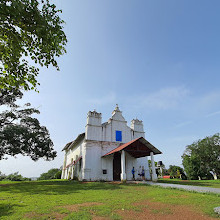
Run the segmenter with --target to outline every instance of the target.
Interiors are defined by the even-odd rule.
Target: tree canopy
[[[51,139],[48,131],[46,127],[40,125],[39,120],[31,115],[36,114],[40,114],[39,110],[30,107],[30,104],[26,104],[23,108],[15,104],[15,99],[23,97],[21,91],[14,89],[15,90],[0,89],[0,106],[4,105],[8,108],[0,114],[0,160],[5,158],[8,155],[14,156],[18,154],[29,156],[35,161],[41,158],[48,160],[54,159],[56,156],[56,152],[53,148],[53,143]]]
[[[49,0],[43,0],[39,1],[35,0],[1,0],[0,3],[0,88],[2,89],[21,88],[26,90],[35,89],[38,83],[36,78],[39,72],[38,66],[44,66],[48,67],[50,64],[59,70],[56,58],[65,53],[65,46],[67,42],[66,36],[63,30],[64,21],[59,16],[61,10],[57,10],[55,5],[49,3]],[[32,63],[36,63],[33,66]]]
[[[51,168],[53,169],[48,170],[48,172],[44,173],[42,173],[38,179],[38,180],[42,180],[57,179],[61,179],[61,175],[62,171],[61,170],[56,168]]]
[[[185,170],[189,179],[206,179],[210,178],[211,173],[216,177],[220,177],[220,134],[215,134],[215,135],[199,140],[190,145],[187,146],[185,151],[183,155],[182,156],[182,162]]]
[[[180,178],[182,174],[183,175],[184,175],[184,171],[183,168],[180,167],[175,165],[170,165],[168,171],[169,175],[175,178]]]
[[[6,175],[2,173],[1,172],[0,170],[0,181],[4,180],[5,181],[31,181],[31,178],[28,178],[24,177],[20,174],[18,173],[20,172],[11,173],[13,174]]]
[[[56,9],[55,5],[51,4],[49,0],[1,0],[0,3],[0,107],[4,106],[4,111],[0,113],[0,159],[4,159],[9,155],[13,156],[20,154],[30,156],[32,160],[37,160],[41,158],[48,160],[54,159],[56,152],[53,148],[53,143],[48,132],[47,128],[41,125],[37,118],[33,117],[34,114],[40,114],[39,110],[31,107],[28,103],[23,107],[17,105],[16,100],[22,98],[23,94],[23,90],[37,89],[38,82],[36,77],[39,73],[39,67],[43,66],[47,67],[52,64],[58,71],[59,69],[56,58],[60,56],[66,52],[65,48],[67,41],[63,28],[64,21],[59,17],[61,10]]]

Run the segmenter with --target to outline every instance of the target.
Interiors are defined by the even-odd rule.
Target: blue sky
[[[57,0],[53,2],[64,11],[61,16],[66,22],[64,29],[68,37],[67,54],[57,60],[62,71],[58,72],[53,67],[47,68],[41,68],[39,79],[39,93],[27,92],[22,102],[30,102],[42,112],[39,118],[42,124],[48,127],[59,156],[52,162],[39,161],[35,163],[28,158],[20,156],[0,162],[0,170],[7,174],[18,171],[25,176],[37,176],[51,168],[62,166],[64,155],[61,151],[65,144],[75,138],[79,133],[84,132],[87,112],[94,109],[102,113],[103,121],[108,120],[117,102],[129,124],[134,117],[143,120],[147,140],[164,153],[160,156],[156,156],[154,160],[162,160],[168,168],[169,164],[181,165],[181,156],[186,146],[199,139],[219,132],[220,124],[220,33],[219,25],[220,15],[220,2],[216,0],[210,2],[201,0],[189,1],[164,0],[152,1],[144,0],[134,1],[128,0],[114,1],[93,0],[81,1],[69,0],[61,1]]]

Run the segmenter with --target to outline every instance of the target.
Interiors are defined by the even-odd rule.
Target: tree
[[[206,169],[203,168],[206,168],[201,166],[201,161],[197,154],[188,155],[184,153],[184,155],[182,157],[182,163],[186,172],[188,179],[199,179],[199,177],[204,176],[208,173]]]
[[[31,179],[29,178],[24,177],[17,172],[10,174],[8,176],[2,173],[1,172],[0,170],[0,181],[4,180],[15,181],[31,181]]]
[[[210,177],[210,173],[212,173],[215,178],[220,177],[220,134],[215,134],[215,135],[199,140],[190,145],[187,146],[185,151],[183,155],[182,156],[182,162],[185,170],[189,179],[209,179]]]
[[[47,172],[46,173],[42,173],[38,179],[38,180],[42,180],[57,179],[61,179],[61,170],[56,168],[52,168],[54,169],[51,169]]]
[[[43,0],[39,1],[35,0],[1,0],[0,5],[0,88],[2,89],[21,88],[26,90],[35,89],[38,83],[36,78],[39,72],[39,68],[36,66],[44,66],[48,67],[50,64],[59,69],[56,59],[58,57],[66,52],[65,47],[67,41],[65,33],[63,31],[63,27],[64,21],[59,16],[61,10],[57,10],[55,5],[49,3],[49,0]],[[34,61],[36,65],[30,65],[31,61]]]
[[[178,169],[177,168],[176,177],[176,178],[180,178],[181,176],[180,170]]]
[[[179,167],[180,166],[170,165],[168,171],[170,175],[171,176],[175,178],[180,178],[180,176],[184,174],[184,172],[183,168]]]
[[[4,180],[6,177],[7,176],[0,171],[0,181]]]
[[[39,114],[40,112],[36,109],[30,107],[30,104],[28,104],[23,108],[15,104],[15,99],[23,97],[21,91],[14,89],[13,90],[1,89],[0,92],[0,106],[5,105],[8,107],[7,110],[3,111],[0,115],[0,160],[5,158],[5,156],[9,155],[14,156],[20,154],[30,156],[32,160],[36,161],[40,158],[44,158],[46,160],[50,160],[56,158],[56,152],[53,148],[53,143],[51,139],[48,131],[46,127],[41,126],[37,118],[32,117],[33,114]]]
[[[11,174],[10,174],[4,178],[6,179],[4,180],[17,181],[31,181],[31,179],[29,178],[24,177],[20,174],[18,173],[20,172],[16,172]]]
[[[162,176],[163,176],[166,175],[164,176],[170,175],[168,171],[169,170],[164,167],[162,171]]]
[[[63,28],[64,21],[59,16],[60,10],[57,10],[55,5],[49,3],[49,0],[1,0],[0,5],[0,106],[7,105],[8,109],[0,114],[0,159],[4,159],[6,155],[14,156],[18,154],[26,155],[30,156],[33,161],[42,158],[48,160],[53,159],[56,155],[56,151],[53,150],[53,143],[50,138],[49,133],[46,127],[41,126],[37,118],[32,117],[33,114],[40,114],[38,110],[30,107],[29,103],[23,108],[15,104],[16,99],[23,97],[22,90],[36,89],[38,83],[36,78],[39,72],[39,66],[43,66],[48,67],[50,64],[59,69],[56,59],[58,57],[66,52],[65,48],[67,41]],[[33,61],[36,65],[32,65]]]
[[[148,160],[148,163],[150,169],[151,167],[151,160]],[[155,162],[155,167],[157,167],[157,162],[155,160],[154,164]]]

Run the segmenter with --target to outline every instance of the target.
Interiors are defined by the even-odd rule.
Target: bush
[[[62,171],[60,169],[55,175],[55,179],[61,179]]]
[[[180,178],[180,176],[184,174],[184,172],[183,168],[179,167],[180,166],[170,165],[168,171],[169,175],[173,177],[171,178]]]
[[[181,179],[183,180],[187,180],[187,176],[183,173],[182,175],[181,173]]]
[[[4,180],[6,177],[7,176],[0,171],[0,181]]]
[[[54,168],[52,169],[51,169],[47,172],[46,173],[42,173],[38,179],[39,180],[44,180],[57,179],[61,179],[61,175],[62,171],[60,169]]]
[[[4,180],[15,181],[31,181],[31,179],[29,178],[24,177],[20,174],[18,173],[20,172],[16,172],[11,174],[10,173],[7,177],[4,173],[3,175],[0,171],[0,180]]]

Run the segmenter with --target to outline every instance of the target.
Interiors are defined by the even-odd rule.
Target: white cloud
[[[178,86],[180,87],[170,87],[161,89],[158,91],[142,97],[140,99],[141,104],[146,107],[149,107],[155,109],[161,109],[163,110],[175,108],[181,101],[184,98],[189,94],[189,90],[183,86]]]
[[[216,104],[219,105],[220,95],[220,91],[216,91],[212,92],[208,94],[207,94],[201,98],[200,102],[200,106],[204,108],[210,108],[216,105]]]
[[[218,112],[213,112],[207,115],[206,116],[206,117],[210,117],[220,114],[220,111],[216,111]]]

